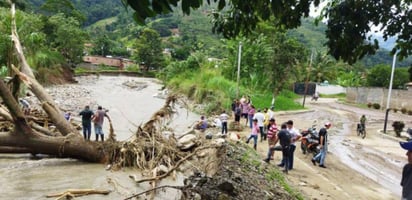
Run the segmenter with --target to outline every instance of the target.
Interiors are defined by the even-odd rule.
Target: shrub
[[[408,115],[412,115],[412,110],[408,110]]]
[[[397,113],[398,109],[396,108],[391,109],[396,113]]]
[[[381,106],[379,105],[381,104],[375,103],[374,102],[372,106],[374,106],[372,107],[376,109],[380,109]]]
[[[405,108],[401,108],[401,111],[404,115],[407,111],[407,109]]]
[[[405,125],[403,121],[394,121],[392,125],[392,127],[393,127],[397,137],[400,137],[401,131],[402,133],[404,126],[405,128]]]
[[[368,108],[371,108],[372,107],[372,103],[370,102],[367,104]]]

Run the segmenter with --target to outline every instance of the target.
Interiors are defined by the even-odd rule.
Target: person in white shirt
[[[294,124],[292,120],[288,120],[286,123],[287,127],[287,131],[288,131],[291,137],[291,144],[289,150],[290,150],[289,155],[289,159],[288,170],[292,170],[293,168],[294,156],[294,152],[296,148],[296,141],[298,141],[301,137],[301,135],[298,130],[293,127]],[[284,166],[285,163],[281,163],[277,166]]]
[[[229,117],[226,113],[224,109],[222,112],[222,113],[219,118],[220,118],[220,119],[222,126],[222,134],[226,135],[227,133],[227,122],[229,118]]]
[[[271,106],[269,110],[267,112],[269,116],[269,121],[271,119],[275,119],[274,112],[274,106]]]
[[[261,143],[264,139],[266,142],[267,136],[266,138],[266,133],[264,131],[264,122],[265,116],[261,111],[259,108],[257,111],[257,113],[255,113],[253,119],[257,119],[257,121],[259,128],[261,136]]]

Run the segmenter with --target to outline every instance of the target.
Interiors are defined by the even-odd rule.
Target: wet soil
[[[412,116],[396,113],[390,113],[387,128],[387,134],[381,133],[385,115],[384,111],[365,108],[339,103],[334,99],[320,99],[316,102],[308,102],[308,111],[288,112],[281,112],[275,113],[278,125],[290,119],[294,120],[296,129],[307,129],[316,121],[318,131],[325,121],[330,121],[333,125],[329,132],[329,149],[325,163],[326,169],[315,166],[310,162],[312,155],[304,155],[298,146],[295,152],[295,167],[287,176],[288,182],[295,186],[308,199],[400,199],[401,190],[400,183],[402,166],[406,163],[405,151],[400,148],[399,141],[404,141],[406,138],[396,138],[391,126],[394,120],[403,120],[407,127],[412,127]],[[363,113],[368,119],[367,125],[367,135],[364,140],[356,134],[356,124]],[[267,154],[267,142],[258,144],[258,151],[262,158]],[[275,160],[279,161],[281,157],[280,153],[275,153]],[[245,136],[248,135],[247,131],[241,133]],[[270,165],[278,164],[275,162]]]

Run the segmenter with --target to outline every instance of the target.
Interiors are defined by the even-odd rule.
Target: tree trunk
[[[71,125],[65,119],[62,112],[55,103],[53,99],[44,89],[40,83],[36,80],[32,71],[26,60],[17,32],[15,20],[15,5],[13,2],[11,6],[12,22],[12,39],[15,48],[17,52],[17,56],[21,64],[21,72],[17,70],[14,66],[13,69],[20,79],[23,81],[42,103],[48,103],[50,106],[45,110],[51,119],[55,124],[57,129],[59,130],[62,135],[67,135],[75,131]]]
[[[24,115],[16,99],[10,90],[2,80],[0,80],[0,95],[7,109],[0,107],[0,115],[7,121],[14,123],[14,129],[9,132],[0,132],[0,152],[5,153],[31,153],[35,154],[39,153],[53,155],[60,157],[67,157],[76,158],[92,162],[106,162],[113,151],[117,150],[121,146],[115,141],[101,143],[86,141],[70,123],[64,118],[63,113],[56,105],[54,101],[51,97],[37,81],[34,76],[25,58],[17,33],[14,19],[15,15],[15,11],[14,4],[12,4],[11,13],[12,11],[12,38],[21,66],[21,72],[12,65],[13,70],[22,82],[27,85],[30,90],[35,94],[42,104],[42,106],[57,129],[61,134],[56,136],[52,134],[45,129],[35,124],[36,120]],[[34,123],[30,126],[29,121]]]
[[[23,134],[16,134],[8,132],[0,132],[0,146],[5,147],[17,147],[14,152],[8,152],[11,153],[16,153],[22,149],[20,148],[31,149],[30,153],[34,153],[35,154],[39,153],[44,154],[55,155],[59,157],[65,157],[76,158],[92,162],[99,162],[103,163],[107,161],[108,157],[106,152],[103,147],[104,143],[98,143],[89,141],[85,141],[82,137],[78,137],[78,135],[71,134],[64,137],[60,136],[60,137],[47,136],[36,133],[33,134],[28,137]]]

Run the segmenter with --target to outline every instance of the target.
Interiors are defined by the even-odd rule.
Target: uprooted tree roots
[[[177,94],[168,96],[164,105],[160,110],[153,114],[150,120],[141,127],[139,127],[132,140],[122,143],[120,148],[117,148],[112,154],[110,160],[112,164],[112,168],[116,169],[127,166],[132,166],[149,173],[156,171],[155,177],[165,174],[176,169],[184,161],[190,159],[202,150],[210,148],[216,148],[216,145],[202,146],[196,146],[191,149],[183,151],[178,146],[178,142],[173,133],[167,136],[163,133],[168,128],[164,126],[171,118],[174,113],[175,115],[174,106],[178,99]],[[142,182],[137,180],[136,180],[136,182]]]

